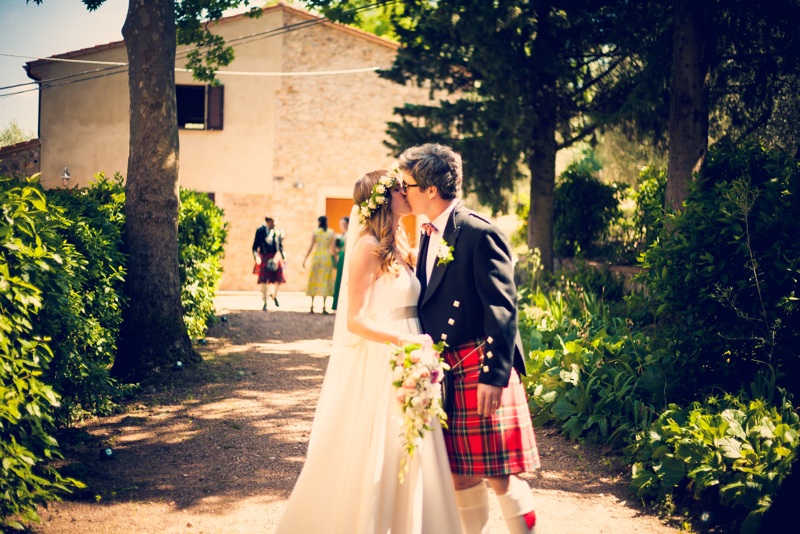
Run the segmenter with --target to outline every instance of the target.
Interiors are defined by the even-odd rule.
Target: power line
[[[127,65],[127,63],[121,62],[112,62],[89,60],[77,60],[64,58],[40,57],[14,54],[4,53],[0,53],[0,56],[21,58],[39,60],[44,60],[56,62],[82,63],[87,64],[113,65],[120,66]]]
[[[377,66],[370,67],[325,71],[292,71],[286,72],[232,71],[216,71],[216,75],[231,76],[252,76],[275,77],[289,77],[320,76],[353,74],[369,72],[375,72],[386,68]],[[44,89],[90,80],[122,73],[127,71],[127,69],[119,71],[86,77],[57,84],[52,84],[41,87]],[[16,95],[38,90],[38,87],[0,95],[0,99]],[[191,72],[191,70],[183,68],[174,68],[175,72]]]
[[[45,58],[12,54],[0,53],[0,56],[17,57],[39,60],[108,65],[108,67],[69,74],[59,77],[8,86],[0,87],[0,91],[30,85],[38,85],[42,88],[55,87],[81,81],[86,81],[100,77],[125,73],[129,64],[121,62],[109,62],[86,60],[76,60],[64,58]],[[250,43],[259,40],[280,35],[324,23],[330,21],[325,16],[304,21],[227,40],[225,43],[232,47]],[[249,73],[237,72],[236,75],[266,76],[304,76],[338,74],[345,74],[380,70],[382,67],[368,67],[368,68],[316,73],[311,72],[305,73]],[[377,2],[352,9],[350,12],[355,13],[394,3],[396,0]],[[126,68],[101,75],[90,76],[56,84],[51,82],[117,69],[124,66]],[[37,87],[25,90],[0,95],[0,99],[37,90]],[[191,51],[198,49],[196,47],[176,53],[176,60],[185,58]],[[233,74],[234,71],[216,71],[216,74]],[[190,72],[189,70],[176,68],[177,72]]]

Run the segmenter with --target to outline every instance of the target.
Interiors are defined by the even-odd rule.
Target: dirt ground
[[[34,532],[47,534],[126,533],[273,533],[303,463],[310,429],[327,362],[334,317],[308,313],[309,299],[298,292],[279,295],[281,306],[263,313],[258,293],[223,293],[217,297],[216,309],[222,320],[212,327],[205,344],[198,345],[206,361],[199,368],[163,371],[156,385],[148,386],[117,415],[87,421],[76,429],[75,435],[63,439],[67,455],[63,471],[84,481],[89,487],[40,511],[43,523],[34,527]],[[525,476],[537,503],[538,534],[671,533],[680,531],[645,512],[627,492],[627,472],[617,459],[591,447],[570,442],[551,429],[536,429],[543,469]],[[492,532],[507,532],[492,496]],[[110,459],[101,452],[108,446],[114,453]]]

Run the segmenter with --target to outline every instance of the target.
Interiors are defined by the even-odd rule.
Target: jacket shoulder
[[[492,223],[487,219],[475,212],[471,211],[469,213],[469,217],[476,219],[478,224],[482,223],[485,225],[491,225]]]
[[[462,224],[479,229],[487,228],[492,226],[492,222],[481,215],[473,211],[463,207],[458,213],[458,216]]]

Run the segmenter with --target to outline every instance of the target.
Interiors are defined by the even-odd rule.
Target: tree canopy
[[[393,67],[382,75],[401,83],[416,83],[447,94],[436,106],[407,106],[397,110],[401,120],[388,126],[394,141],[389,146],[396,153],[408,146],[428,141],[448,143],[462,153],[465,165],[465,190],[496,211],[507,210],[506,193],[523,175],[531,177],[528,245],[541,251],[545,267],[552,267],[553,190],[555,179],[555,155],[558,150],[591,138],[602,125],[624,112],[644,71],[635,49],[641,36],[636,23],[645,16],[641,7],[626,1],[557,1],[515,0],[496,2],[446,0],[435,2],[397,1],[391,18],[401,46]],[[332,4],[340,9],[350,3],[312,0],[308,3],[321,8],[330,17],[340,17],[340,11],[326,11]]]
[[[16,120],[12,120],[4,129],[0,130],[0,147],[3,147],[19,143],[33,139],[35,137],[34,133],[23,129]]]

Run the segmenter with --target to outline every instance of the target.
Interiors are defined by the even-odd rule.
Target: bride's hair
[[[400,271],[399,259],[413,268],[414,261],[406,232],[401,223],[394,227],[391,207],[392,197],[391,190],[385,193],[386,202],[373,211],[371,215],[363,224],[362,235],[370,234],[376,238],[379,243],[377,254],[381,262],[381,272],[397,276]],[[358,206],[363,202],[369,200],[374,186],[378,183],[381,178],[390,174],[388,170],[377,170],[366,174],[356,181],[353,196],[354,204]],[[392,186],[397,188],[397,183]]]

